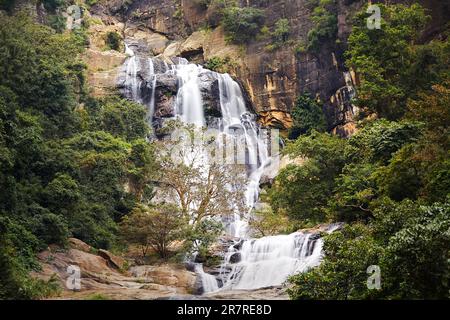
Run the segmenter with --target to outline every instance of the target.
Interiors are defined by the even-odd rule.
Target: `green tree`
[[[140,246],[142,252],[142,256],[145,257],[150,247],[162,258],[167,259],[170,253],[170,248],[174,241],[183,239],[186,222],[177,206],[170,204],[157,204],[153,207],[147,207],[139,206],[134,209],[130,215],[125,217],[121,223],[121,232],[122,236],[128,243]]]
[[[295,105],[293,110],[291,114],[293,119],[293,124],[289,131],[289,139],[296,139],[300,135],[306,134],[310,134],[313,129],[320,132],[324,132],[326,128],[326,123],[324,114],[322,109],[318,102],[313,99],[310,94],[305,93],[298,97]]]
[[[122,38],[119,33],[110,31],[106,35],[106,44],[110,50],[120,51],[120,50],[122,46]]]
[[[276,212],[283,212],[293,219],[308,220],[314,222],[319,222],[324,221],[327,211],[327,201],[330,197],[335,186],[334,178],[341,172],[346,160],[344,153],[346,141],[334,136],[324,133],[319,133],[314,130],[310,136],[301,136],[297,140],[286,147],[286,152],[291,159],[300,158],[304,159],[304,164],[300,165],[290,165],[281,171],[276,179],[274,184],[269,191],[269,200],[272,207]]]
[[[308,40],[307,49],[309,51],[315,52],[319,50],[321,44],[327,41],[335,39],[338,31],[337,26],[336,4],[334,0],[313,0],[311,4],[315,5],[311,15],[311,19],[313,23],[313,28],[308,32],[307,36]]]
[[[375,225],[377,231],[383,234],[389,234],[386,251],[382,258],[381,265],[383,271],[383,292],[386,297],[398,299],[410,298],[423,299],[438,299],[449,298],[450,268],[449,260],[450,256],[449,246],[450,242],[450,208],[448,203],[444,204],[436,203],[430,206],[422,206],[411,201],[404,201],[399,204],[387,204],[380,206],[376,213],[377,220]]]
[[[397,119],[403,115],[406,109],[406,99],[415,95],[417,88],[429,86],[430,82],[423,83],[422,80],[411,82],[411,79],[427,79],[436,81],[438,77],[432,76],[429,72],[435,73],[436,67],[442,65],[439,57],[429,49],[426,55],[418,43],[419,37],[428,19],[423,8],[416,3],[410,6],[402,5],[384,5],[380,4],[382,21],[380,29],[368,30],[366,23],[368,15],[364,10],[358,14],[348,41],[349,50],[347,52],[347,65],[357,71],[360,76],[361,81],[358,88],[357,104],[369,113],[376,113],[380,116],[392,119]],[[420,70],[415,65],[420,64]]]
[[[333,195],[328,202],[330,212],[336,221],[343,221],[347,222],[360,220],[367,221],[372,215],[370,204],[378,195],[375,172],[378,167],[370,163],[349,163],[343,168],[342,172],[335,180],[335,187],[333,191]]]
[[[249,7],[243,7],[243,8],[232,6],[234,7],[226,7],[223,11],[222,23],[227,36],[232,42],[241,43],[247,43],[258,34],[264,22],[264,11],[260,9]]]
[[[362,224],[356,224],[351,226],[347,225],[340,231],[335,232],[325,237],[324,252],[326,258],[319,267],[313,269],[307,272],[292,276],[289,280],[294,286],[287,290],[291,299],[299,299],[303,300],[316,299],[331,299],[335,300],[364,299],[370,298],[377,294],[376,290],[369,290],[367,287],[367,281],[368,275],[366,271],[368,267],[379,263],[379,257],[382,252],[382,248],[376,243],[368,227]]]
[[[280,18],[275,24],[275,29],[273,33],[273,35],[278,43],[283,43],[287,41],[289,37],[290,33],[290,27],[289,20],[285,18]]]
[[[279,213],[275,214],[270,206],[265,206],[261,208],[253,211],[249,219],[249,226],[254,232],[253,236],[258,237],[262,237],[284,233],[289,232],[291,226],[289,222],[287,217]]]

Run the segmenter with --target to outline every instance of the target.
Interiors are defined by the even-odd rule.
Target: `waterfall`
[[[306,234],[297,232],[289,235],[270,236],[257,239],[244,241],[241,250],[237,250],[232,246],[227,254],[226,258],[225,265],[229,265],[232,254],[240,254],[240,262],[231,265],[231,271],[223,280],[225,289],[255,289],[282,285],[285,280],[291,275],[304,271],[319,264],[321,258],[322,244],[322,239],[311,239],[311,234]]]
[[[201,281],[203,290],[204,293],[208,293],[213,292],[219,290],[219,288],[217,280],[214,276],[204,272],[202,264],[195,264],[195,266],[194,270],[199,277]]]
[[[222,115],[217,121],[220,136],[218,142],[223,136],[232,141],[234,146],[245,146],[238,157],[246,167],[248,179],[245,192],[246,203],[248,208],[248,212],[235,212],[228,224],[228,237],[234,240],[226,253],[217,278],[210,274],[204,272],[202,264],[195,264],[195,271],[200,279],[205,293],[221,290],[246,289],[251,290],[265,287],[282,285],[290,275],[304,271],[319,264],[322,256],[322,240],[317,233],[297,232],[287,235],[268,236],[253,240],[249,234],[248,218],[258,201],[260,180],[265,168],[271,164],[273,154],[278,156],[272,149],[269,156],[268,137],[258,126],[254,114],[247,110],[245,100],[239,84],[228,74],[221,74],[205,69],[201,66],[188,63],[187,59],[179,58],[173,59],[171,64],[154,58],[148,59],[148,75],[144,75],[146,87],[150,89],[150,99],[143,97],[139,74],[142,79],[142,71],[137,57],[127,46],[128,58],[125,64],[125,78],[123,87],[125,96],[139,102],[147,101],[148,113],[152,115],[155,110],[155,102],[156,81],[169,77],[175,78],[177,83],[177,92],[174,102],[175,116],[185,122],[200,127],[208,125],[204,110],[204,103],[202,95],[202,79],[214,79],[218,84],[220,110]],[[203,157],[196,161],[208,162],[208,157]],[[332,232],[333,226],[324,231]]]
[[[128,56],[126,64],[126,70],[125,87],[128,93],[127,97],[137,102],[141,102],[141,99],[139,93],[140,82],[137,75],[138,75],[139,63],[138,59],[133,50],[131,50],[125,43],[125,52]]]
[[[149,77],[151,77],[151,81],[152,80],[150,89],[151,89],[150,99],[148,107],[148,122],[151,123],[152,121],[153,116],[155,108],[155,97],[156,87],[157,75],[155,72],[154,64],[152,58],[148,58],[149,68]]]
[[[180,64],[176,65],[175,73],[178,77],[179,85],[176,101],[176,110],[181,116],[182,122],[193,124],[199,127],[203,127],[205,123],[202,98],[199,86],[199,74],[203,68],[201,66],[190,64],[183,60]]]
[[[247,207],[251,210],[257,201],[259,194],[259,182],[264,168],[270,161],[267,150],[266,140],[259,137],[256,122],[246,108],[241,89],[237,83],[227,74],[218,74],[220,98],[220,104],[222,115],[222,132],[226,134],[230,134],[230,130],[241,129],[241,133],[244,137],[247,155],[245,163],[249,169],[247,187],[245,193]],[[246,220],[241,219],[241,214],[235,211],[233,221],[230,226],[230,235],[237,237],[246,237],[248,225]]]

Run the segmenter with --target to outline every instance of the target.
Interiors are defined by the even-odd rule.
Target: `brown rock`
[[[114,255],[108,251],[106,250],[101,249],[99,250],[98,251],[98,255],[105,259],[111,266],[120,270],[124,268],[125,267],[127,263],[126,260],[118,256]]]
[[[186,270],[172,265],[163,265],[159,266],[137,266],[130,269],[131,274],[136,277],[143,277],[151,279],[153,283],[159,284],[160,285],[176,287],[185,289],[186,292],[191,292],[194,287],[196,279],[196,274],[192,272]]]
[[[110,94],[116,88],[117,82],[117,77],[122,66],[126,58],[126,55],[113,50],[107,51],[101,51],[92,49],[88,49],[85,54],[84,59],[88,67],[88,78],[87,80],[92,90],[92,94],[95,96],[102,96]]]
[[[125,275],[110,267],[111,256],[108,252],[108,261],[100,256],[76,249],[65,250],[59,247],[55,247],[51,250],[47,250],[38,254],[38,260],[42,268],[39,272],[32,272],[30,276],[46,280],[56,276],[63,290],[59,299],[90,299],[95,296],[112,299],[152,299],[192,293],[195,274],[177,266],[167,265],[157,267],[151,266],[142,266],[143,270],[148,270],[148,272],[141,272],[132,276]],[[69,276],[67,269],[69,265],[79,266],[81,273],[81,289],[75,292],[66,288],[66,281]],[[74,245],[80,245],[86,249],[80,241],[75,239]]]
[[[80,240],[75,238],[70,238],[68,239],[69,245],[72,249],[76,249],[85,252],[90,253],[92,248],[91,246]]]

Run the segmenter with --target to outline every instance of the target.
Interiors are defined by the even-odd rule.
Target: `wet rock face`
[[[237,263],[241,261],[241,253],[239,252],[237,252],[232,255],[231,255],[230,259],[230,263]]]
[[[203,103],[204,107],[205,117],[209,118],[213,117],[214,118],[221,118],[222,114],[220,104],[220,95],[218,79],[210,72],[202,72],[199,77],[200,83],[200,90],[202,95]]]
[[[218,19],[211,8],[207,10],[191,1],[162,0],[157,2],[149,0],[139,0],[132,3],[122,15],[127,21],[125,35],[134,40],[140,53],[161,54],[166,58],[180,56],[197,63],[203,63],[214,57],[228,58],[233,62],[228,71],[239,79],[251,103],[258,113],[262,124],[267,127],[288,128],[292,125],[291,112],[299,92],[308,91],[319,96],[326,104],[325,110],[329,120],[330,129],[341,123],[342,114],[335,112],[333,104],[327,102],[337,89],[344,84],[342,75],[343,65],[340,54],[333,45],[325,46],[318,54],[296,54],[294,49],[297,42],[306,41],[307,35],[312,26],[310,19],[310,11],[305,0],[274,1],[258,0],[247,1],[246,5],[264,9],[266,18],[265,25],[272,29],[279,19],[286,18],[290,21],[290,37],[291,41],[274,50],[267,49],[274,41],[271,36],[259,37],[243,48],[226,42],[224,32],[218,24]],[[213,84],[212,90],[207,89],[212,95],[203,94],[206,116],[219,116],[220,107],[215,104],[217,92]],[[143,39],[136,39],[139,32],[129,31],[141,28],[153,34],[154,40],[146,40],[147,47],[151,43],[152,50],[142,48]],[[338,6],[341,19],[345,19],[350,11],[349,6],[344,0],[340,0]],[[161,115],[170,114],[168,106],[171,100],[159,94],[158,99],[163,103]],[[338,34],[344,38],[349,32],[342,23]],[[207,20],[212,29],[210,32],[199,31]],[[109,12],[118,12],[114,1],[108,7]],[[155,43],[159,46],[155,51]],[[163,51],[162,45],[167,45]]]

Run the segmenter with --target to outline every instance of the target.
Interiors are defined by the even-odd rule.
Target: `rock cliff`
[[[259,8],[265,11],[265,26],[271,31],[279,19],[284,18],[289,20],[291,40],[276,49],[269,49],[273,39],[269,36],[258,37],[245,46],[227,43],[223,29],[215,20],[211,10],[203,8],[191,1],[162,0],[164,1],[137,0],[125,7],[120,0],[114,1],[101,1],[91,9],[92,14],[100,18],[109,30],[112,24],[121,27],[123,36],[127,42],[134,43],[149,54],[169,59],[174,56],[180,56],[199,63],[204,63],[216,57],[229,62],[227,71],[237,78],[245,88],[255,109],[259,114],[261,123],[266,126],[288,128],[292,122],[290,115],[297,95],[301,92],[308,91],[324,101],[330,130],[347,122],[348,114],[334,101],[329,100],[345,83],[343,74],[342,47],[327,43],[317,54],[299,53],[294,50],[298,44],[306,41],[307,33],[312,27],[310,16],[312,11],[305,0],[275,1],[253,0],[242,4]],[[346,21],[360,4],[345,4],[352,1],[338,1],[339,31],[339,39],[344,43],[349,31]],[[91,77],[94,87],[102,86],[103,76],[107,73],[103,70],[101,74],[93,72]],[[209,27],[205,29],[205,20]],[[99,93],[105,91],[100,88]]]
[[[215,58],[225,62],[224,69],[237,79],[244,88],[263,125],[287,129],[292,125],[291,113],[296,97],[307,90],[323,102],[329,131],[346,136],[354,131],[353,117],[356,110],[349,104],[347,87],[357,82],[357,76],[345,67],[343,57],[353,15],[367,1],[359,0],[335,0],[334,13],[337,18],[337,35],[335,39],[321,43],[319,50],[314,53],[303,50],[301,45],[306,43],[308,32],[313,28],[311,0],[239,0],[240,6],[251,6],[263,10],[265,18],[264,25],[266,32],[261,34],[245,45],[230,44],[227,40],[216,11],[196,0],[100,0],[91,6],[84,5],[83,18],[88,21],[90,44],[85,60],[88,66],[88,79],[94,95],[101,96],[115,90],[121,66],[126,58],[122,46],[119,51],[107,50],[105,40],[108,32],[117,32],[128,43],[134,44],[143,54],[169,60],[177,55],[201,64]],[[450,7],[446,1],[432,0],[420,0],[421,4],[429,9],[432,19],[424,36],[424,41],[436,36],[447,21],[446,14]],[[280,18],[289,21],[289,40],[274,48],[271,34]],[[31,5],[28,0],[19,0],[17,6],[33,12],[41,21],[46,15],[45,9],[40,3]],[[391,2],[411,3],[417,1],[407,0],[396,0]],[[167,95],[163,95],[161,102],[167,104]],[[85,3],[81,0],[76,3]]]

